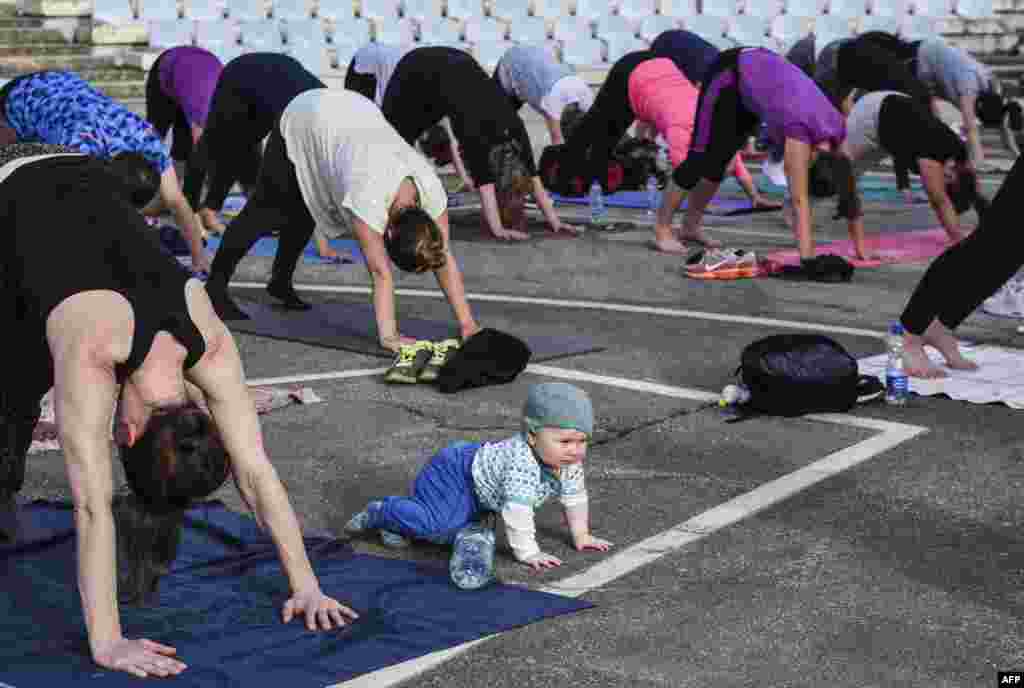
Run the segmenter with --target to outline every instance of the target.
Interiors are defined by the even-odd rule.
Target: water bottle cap
[[[893,321],[890,325],[889,331],[891,335],[900,335],[904,334],[904,329],[902,325],[899,321]]]

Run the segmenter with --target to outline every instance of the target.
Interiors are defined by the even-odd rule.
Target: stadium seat
[[[742,15],[731,17],[727,22],[726,37],[730,38],[739,44],[754,47],[767,47],[767,31],[770,25],[761,18]]]
[[[575,16],[595,22],[601,18],[612,14],[609,4],[606,0],[575,0]]]
[[[445,18],[435,18],[418,22],[418,37],[420,42],[429,45],[444,45],[462,42],[461,26],[458,22]]]
[[[649,44],[659,35],[665,31],[679,29],[680,23],[676,18],[659,15],[652,15],[642,19],[638,28],[638,36]]]
[[[331,35],[332,43],[350,43],[360,47],[371,41],[372,33],[372,26],[369,20],[348,16],[350,17],[340,18],[333,21],[333,29]]]
[[[410,45],[415,42],[418,30],[417,25],[413,20],[406,18],[390,20],[371,20],[374,42],[406,46]]]
[[[692,16],[698,14],[698,5],[697,0],[657,0],[657,5],[658,13],[664,16],[676,18],[680,18]]]
[[[867,4],[865,0],[829,0],[828,7],[828,14],[837,17],[843,17],[853,19],[858,19],[867,14]]]
[[[600,39],[612,35],[621,35],[636,36],[637,30],[629,20],[618,15],[607,15],[598,19],[595,24],[595,33]]]
[[[267,1],[263,0],[227,0],[228,15],[231,20],[236,21],[254,21],[266,19],[268,15]]]
[[[857,33],[865,33],[875,31],[893,32],[894,28],[898,26],[898,22],[894,17],[871,15],[866,15],[857,22]]]
[[[712,0],[701,3],[701,13],[702,15],[726,18],[732,17],[740,13],[740,8],[737,0]]]
[[[493,0],[490,4],[489,16],[510,23],[520,20],[529,16],[530,10],[530,0]]]
[[[615,62],[627,53],[648,49],[648,45],[645,41],[632,35],[618,33],[620,34],[609,34],[601,37],[605,47],[605,51],[606,61],[611,64]]]
[[[481,42],[506,41],[508,33],[508,24],[492,17],[474,17],[467,20],[463,27],[463,36],[465,41],[473,44]]]
[[[533,16],[542,17],[551,22],[565,15],[563,4],[558,0],[531,0],[531,10]]]
[[[911,0],[869,0],[868,4],[869,6],[870,15],[874,17],[884,17],[891,18],[895,17],[901,19],[912,10]],[[894,31],[898,23],[894,25],[891,21],[887,29],[891,32]]]
[[[772,19],[769,28],[769,35],[779,43],[784,53],[795,43],[812,32],[813,24],[813,18],[783,14]]]
[[[839,17],[828,15],[824,15],[816,18],[814,22],[815,44],[816,51],[820,51],[824,46],[833,41],[843,38],[853,36],[852,21],[849,17]]]
[[[224,3],[219,0],[184,0],[183,5],[184,17],[198,21],[217,21],[223,19],[225,8]]]
[[[638,31],[640,24],[645,17],[656,14],[656,4],[657,0],[622,0],[619,6],[618,14],[630,21]]]
[[[484,16],[483,7],[481,0],[446,0],[446,16],[449,18],[464,21],[470,18]]]
[[[936,17],[917,15],[908,15],[902,19],[898,34],[906,40],[911,41],[933,38],[938,35],[938,20]]]
[[[516,20],[511,23],[509,30],[509,40],[518,43],[538,43],[547,41],[549,37],[547,22],[544,18],[527,16]]]
[[[576,68],[584,68],[602,64],[604,60],[604,42],[591,38],[566,41],[561,44],[561,55],[563,63]]]
[[[318,0],[317,7],[317,16],[321,18],[336,22],[346,22],[356,17],[352,0]]]
[[[401,4],[402,16],[414,20],[418,24],[428,19],[440,19],[443,15],[443,0],[402,0]]]
[[[285,38],[289,46],[322,46],[327,44],[327,36],[322,21],[318,19],[303,19],[301,20],[291,20],[284,22],[283,26]]]
[[[149,45],[153,47],[167,48],[182,45],[193,45],[195,37],[195,21],[186,19],[161,19],[147,22]]]
[[[388,23],[397,21],[399,14],[399,7],[398,0],[359,0],[359,17],[373,21],[378,20],[384,23]]]
[[[304,45],[290,46],[287,52],[288,54],[302,64],[305,69],[314,74],[323,74],[331,70],[332,66],[331,58],[326,45],[320,45],[302,44]],[[352,56],[349,56],[345,63],[346,68]]]
[[[223,64],[225,64],[245,53],[245,49],[239,43],[224,43],[213,45],[207,48],[211,52],[217,56]]]
[[[347,71],[348,67],[361,44],[345,40],[344,37],[340,42],[336,41],[328,48],[328,55],[333,53],[334,57],[333,63],[343,72]]]
[[[179,17],[178,5],[176,0],[143,0],[139,10],[139,17],[147,21],[160,21],[177,20]]]
[[[493,72],[498,62],[508,49],[516,44],[509,41],[500,40],[502,41],[481,41],[473,45],[473,54],[477,61],[489,74]]]
[[[269,20],[261,20],[257,21],[247,21],[239,22],[238,27],[242,44],[248,51],[275,52],[283,50],[283,40],[281,27],[279,21]]]
[[[552,35],[553,39],[560,42],[592,39],[594,33],[593,26],[589,20],[575,17],[561,17],[553,24]]]
[[[123,24],[134,23],[136,19],[135,13],[129,0],[93,0],[93,16],[94,20],[112,24]]]
[[[937,17],[948,17],[952,12],[952,4],[950,0],[913,0],[913,14],[920,16]]]
[[[723,37],[728,27],[728,24],[725,18],[716,16],[702,14],[690,17],[682,17],[683,28],[697,34],[706,40],[716,45],[714,39]]]
[[[991,18],[995,16],[995,4],[993,0],[954,0],[952,10],[955,15],[959,17],[975,19],[976,18]]]
[[[804,17],[817,17],[824,13],[827,4],[827,0],[787,0],[785,14]],[[890,0],[879,0],[883,2],[887,2]]]
[[[214,52],[214,48],[221,46],[238,45],[239,26],[226,20],[214,22],[197,22],[195,28],[195,44]]]
[[[299,21],[309,19],[312,15],[312,8],[309,0],[274,0],[273,9],[273,15],[275,19],[290,21]]]
[[[769,21],[775,17],[783,14],[784,4],[783,0],[746,0],[743,7],[743,16],[759,17],[764,20]]]

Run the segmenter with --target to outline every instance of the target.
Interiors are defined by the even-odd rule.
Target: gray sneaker
[[[379,501],[372,501],[367,504],[366,508],[353,516],[344,527],[345,532],[351,534],[357,534],[365,532],[369,529],[369,522],[370,516],[368,511],[372,508],[378,508],[383,504]]]

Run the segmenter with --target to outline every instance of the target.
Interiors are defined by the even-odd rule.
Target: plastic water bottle
[[[750,390],[746,386],[742,384],[729,384],[723,389],[719,404],[721,407],[742,405],[746,403],[750,400],[751,396]]]
[[[906,404],[909,395],[908,378],[903,365],[903,326],[897,321],[890,325],[887,339],[888,357],[885,375],[886,390],[885,395],[885,400],[887,404],[895,406],[902,406]]]
[[[472,524],[462,529],[456,534],[453,545],[453,551],[449,565],[450,577],[454,584],[461,589],[472,590],[482,588],[495,580],[494,554],[495,550],[495,532],[489,528],[478,524]]]
[[[605,206],[603,195],[603,191],[599,182],[595,180],[590,189],[589,199],[590,203],[590,222],[592,225],[599,226],[606,224],[608,217],[608,212]]]
[[[653,218],[659,205],[660,200],[657,179],[653,172],[648,177],[646,182],[647,206],[646,214],[648,218]]]

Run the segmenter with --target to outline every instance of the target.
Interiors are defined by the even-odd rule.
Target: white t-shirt
[[[420,207],[436,220],[447,210],[447,194],[432,165],[400,137],[373,102],[354,91],[323,88],[304,92],[292,100],[282,114],[280,126],[289,159],[293,163],[302,196],[321,233],[330,238],[339,237],[351,224],[351,216],[355,215],[377,233],[383,234],[388,220],[388,212],[401,183],[407,176],[412,178],[419,193]]]

